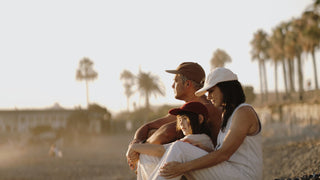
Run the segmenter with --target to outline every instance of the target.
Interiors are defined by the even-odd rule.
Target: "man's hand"
[[[131,149],[131,145],[138,142],[136,140],[135,141],[134,139],[129,145],[127,152],[126,151],[127,162],[131,170],[135,170],[136,169],[136,165],[139,159],[139,153],[136,152]]]
[[[173,162],[166,163],[165,165],[160,168],[160,176],[162,176],[166,178],[166,179],[170,179],[184,174],[185,172],[184,173],[184,168],[182,168],[182,163],[177,162],[173,161]]]

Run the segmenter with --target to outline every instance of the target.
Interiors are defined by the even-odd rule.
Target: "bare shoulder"
[[[254,107],[248,106],[243,106],[239,108],[238,109],[235,114],[237,116],[249,117],[253,116],[256,117],[256,113],[254,109],[252,108]]]
[[[237,112],[236,110],[233,120],[237,122],[242,124],[246,124],[249,128],[249,130],[248,134],[252,134],[258,131],[259,127],[259,122],[258,117],[253,107],[249,106],[243,106],[239,108],[238,108]]]

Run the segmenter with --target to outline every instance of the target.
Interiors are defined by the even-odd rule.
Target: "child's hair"
[[[210,129],[208,127],[207,120],[205,116],[203,116],[203,121],[200,125],[199,114],[187,111],[182,111],[178,113],[178,117],[179,115],[181,116],[185,115],[186,116],[190,119],[188,120],[192,130],[192,134],[200,134],[204,133],[208,135],[209,137],[211,136]],[[181,130],[179,126],[179,123],[177,123],[177,127],[176,125],[177,131]]]

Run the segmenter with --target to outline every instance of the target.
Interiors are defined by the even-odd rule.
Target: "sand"
[[[135,174],[129,168],[126,163],[125,155],[126,149],[132,135],[131,133],[123,135],[113,135],[97,136],[88,142],[76,145],[75,144],[69,145],[65,142],[61,149],[63,153],[63,158],[55,158],[49,157],[48,153],[50,145],[46,143],[20,146],[4,144],[0,145],[0,180],[56,180],[90,180],[128,180],[135,179]],[[269,136],[264,138],[263,146],[264,158],[264,180],[268,179],[296,177],[320,172],[320,139],[318,136],[293,138],[282,138]]]

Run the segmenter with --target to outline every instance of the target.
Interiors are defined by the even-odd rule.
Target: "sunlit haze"
[[[0,33],[0,80],[1,84],[0,95],[0,109],[47,108],[58,102],[64,108],[73,108],[77,106],[86,107],[86,93],[84,81],[76,81],[75,77],[80,59],[84,57],[90,58],[94,63],[94,68],[98,74],[98,79],[89,83],[89,97],[91,103],[97,103],[114,112],[118,112],[127,108],[127,103],[122,83],[119,78],[122,71],[126,69],[136,74],[141,70],[158,76],[167,90],[165,96],[151,97],[150,105],[167,104],[178,104],[183,103],[175,99],[171,87],[173,75],[165,72],[166,69],[175,69],[182,61],[191,61],[198,62],[205,70],[207,74],[210,70],[210,60],[214,51],[218,48],[225,50],[232,57],[232,62],[225,65],[237,74],[241,83],[254,86],[255,92],[259,92],[259,76],[257,63],[251,61],[251,49],[250,42],[258,29],[262,29],[268,33],[280,23],[301,15],[306,8],[312,4],[313,0],[242,0],[222,1],[215,0],[193,1],[186,0],[164,1],[137,0],[97,1],[64,1],[60,0],[50,1],[20,1],[0,1],[0,20],[1,24]],[[304,63],[305,80],[313,80],[313,74],[310,57]],[[272,63],[267,63],[268,83],[270,91],[274,91],[273,67]],[[140,106],[144,105],[144,98],[140,98],[138,93],[130,100]],[[280,89],[283,89],[283,81],[279,79]]]

